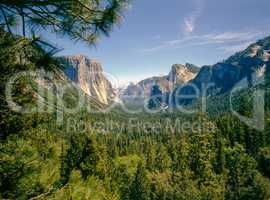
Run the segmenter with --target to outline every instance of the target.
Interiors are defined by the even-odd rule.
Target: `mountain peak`
[[[66,56],[64,57],[70,60],[77,60],[81,61],[86,60],[91,63],[99,63],[97,59],[93,58],[89,58],[88,56],[81,54],[77,54],[79,55],[74,55]]]
[[[84,60],[88,59],[89,61],[89,58],[87,56],[80,54],[76,55],[74,55],[66,56],[67,59],[74,60]]]

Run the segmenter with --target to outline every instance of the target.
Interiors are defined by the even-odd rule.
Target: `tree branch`
[[[11,31],[7,17],[3,8],[0,6],[0,9],[3,16],[5,20],[5,24],[6,24],[8,31],[11,35],[13,35],[12,31]]]
[[[22,32],[24,37],[26,37],[25,23],[25,14],[22,8],[20,8],[20,12],[19,12],[21,16],[22,22]]]

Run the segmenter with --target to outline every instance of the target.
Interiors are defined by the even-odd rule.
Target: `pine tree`
[[[100,159],[98,151],[95,140],[92,138],[86,135],[82,135],[78,136],[74,134],[71,139],[69,148],[67,151],[66,155],[62,156],[61,167],[61,177],[60,181],[62,185],[65,185],[69,180],[72,170],[76,169],[81,171],[82,176],[85,180],[89,175],[94,175],[97,171],[97,165]]]
[[[101,33],[107,35],[111,30],[113,25],[121,20],[121,11],[126,7],[128,2],[124,0],[50,0],[0,0],[0,21],[2,26],[9,32],[13,34],[13,25],[21,24],[21,35],[25,36],[37,29],[42,29],[49,30],[58,34],[66,36],[74,40],[80,40],[91,44],[96,41],[97,38]]]
[[[263,174],[269,178],[270,178],[270,147],[263,147],[265,148],[261,148],[258,155],[258,161],[259,167]]]
[[[148,185],[149,187],[146,177],[146,173],[145,168],[141,162],[140,162],[137,167],[137,171],[136,172],[135,177],[130,187],[129,195],[129,199],[132,200],[144,200],[148,199],[148,194],[149,190]]]
[[[100,160],[100,158],[96,143],[94,139],[88,136],[86,136],[84,145],[81,153],[81,157],[82,159],[80,163],[78,163],[79,166],[77,167],[81,170],[82,174],[82,176],[85,180],[89,175],[92,175],[96,173],[97,171],[97,167],[98,163]]]
[[[158,149],[157,152],[156,158],[155,163],[156,161],[155,167],[161,172],[163,172],[171,167],[171,163],[172,163],[171,159],[168,154],[167,148],[162,144],[161,144]]]
[[[218,138],[217,144],[217,148],[215,164],[215,169],[216,173],[220,174],[224,172],[225,168],[225,157],[224,142],[222,138]]]

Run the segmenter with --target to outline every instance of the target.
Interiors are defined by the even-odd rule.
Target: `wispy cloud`
[[[203,11],[204,5],[204,0],[193,0],[194,4],[195,4],[195,8],[184,20],[184,27],[183,27],[185,35],[193,32],[195,28],[197,20],[201,15]]]
[[[233,32],[215,33],[200,35],[187,36],[181,39],[172,40],[166,41],[156,46],[150,48],[146,48],[139,51],[142,53],[150,53],[166,49],[176,49],[197,46],[208,45],[212,45],[214,44],[219,45],[221,46],[217,48],[220,50],[229,51],[230,47],[232,49],[230,50],[236,49],[240,49],[240,47],[246,46],[251,43],[264,36],[266,36],[267,32],[254,31],[251,31],[247,32]]]
[[[195,23],[193,22],[195,22],[194,18],[187,18],[184,20],[184,24],[185,28],[184,27],[185,33],[189,33],[193,32],[193,31],[195,27]]]

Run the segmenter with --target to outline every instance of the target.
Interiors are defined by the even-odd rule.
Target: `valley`
[[[270,200],[270,38],[266,23],[268,2],[228,1],[211,2],[197,1],[170,1],[141,1],[131,2],[124,0],[39,0],[33,1],[24,0],[20,1],[0,1],[0,195],[0,199],[37,200]],[[124,88],[114,82],[116,75],[131,82]],[[112,29],[126,18],[130,22],[120,30]],[[135,82],[138,77],[146,77],[147,74],[158,74]],[[101,36],[108,36],[111,32],[113,37],[100,41]],[[247,31],[251,23],[257,31]],[[115,75],[106,72],[109,68]],[[124,17],[123,11],[130,13]],[[236,27],[242,31],[232,31]],[[221,57],[219,62],[211,62]]]

